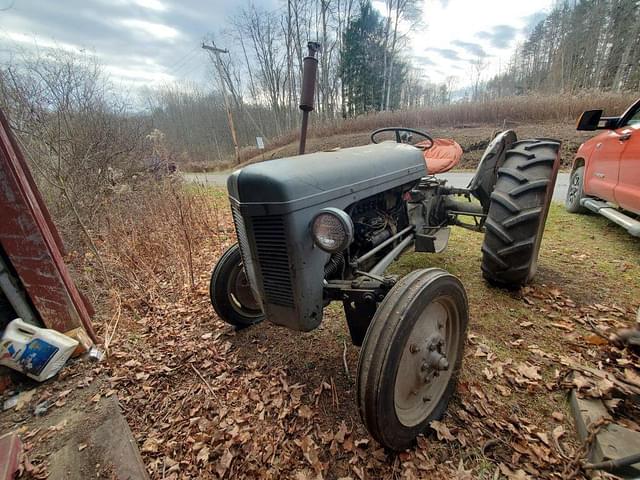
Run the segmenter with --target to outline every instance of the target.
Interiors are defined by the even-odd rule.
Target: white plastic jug
[[[55,375],[67,361],[77,346],[79,342],[55,330],[39,328],[25,322],[18,318],[8,324],[0,342],[0,364],[4,365],[21,372],[38,381],[44,381]]]

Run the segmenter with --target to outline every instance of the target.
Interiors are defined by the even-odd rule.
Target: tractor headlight
[[[312,233],[315,244],[323,250],[329,253],[334,253],[342,251],[347,248],[353,239],[353,222],[347,213],[337,208],[325,208],[316,214],[312,221]]]

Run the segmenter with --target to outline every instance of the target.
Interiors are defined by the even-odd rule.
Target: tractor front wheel
[[[400,280],[390,291],[380,305],[368,329],[359,358],[357,385],[357,396],[361,418],[371,435],[383,446],[396,451],[410,447],[418,435],[424,432],[432,421],[442,416],[456,387],[458,371],[461,365],[468,317],[468,303],[464,288],[458,279],[441,269],[431,268],[415,271]]]
[[[483,275],[490,283],[507,288],[517,288],[529,282],[535,275],[539,250],[556,179],[559,162],[558,152],[561,144],[555,140],[539,139],[517,141],[507,152],[504,164],[499,168],[497,181],[491,196],[490,206],[485,223],[485,233],[482,249],[482,267]]]
[[[239,329],[253,325],[263,321],[265,317],[253,294],[244,270],[239,246],[235,243],[221,257],[213,270],[210,283],[210,297],[213,308],[220,318],[227,323],[232,325]]]

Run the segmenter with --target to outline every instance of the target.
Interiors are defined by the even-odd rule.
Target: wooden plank
[[[118,404],[114,397],[102,398],[97,406],[79,414],[79,416],[67,418],[65,430],[65,444],[50,456],[49,479],[84,480],[88,478],[108,478],[144,480],[149,478],[135,440],[127,422],[122,414]]]

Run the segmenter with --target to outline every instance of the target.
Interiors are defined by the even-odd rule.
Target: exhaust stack
[[[308,54],[303,60],[303,74],[301,94],[299,107],[302,111],[302,120],[300,137],[299,152],[300,156],[305,153],[309,111],[310,112],[314,110],[314,99],[318,60],[315,55],[320,51],[321,45],[317,42],[307,42]]]

